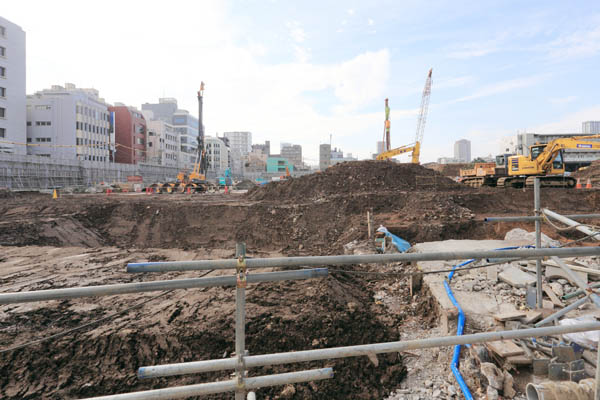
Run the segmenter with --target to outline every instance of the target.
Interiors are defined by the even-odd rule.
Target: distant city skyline
[[[598,92],[600,81],[592,79],[599,64],[600,9],[595,1],[536,1],[513,3],[468,3],[464,1],[440,1],[426,8],[417,2],[388,3],[372,2],[319,3],[310,1],[292,6],[285,2],[257,1],[251,5],[240,1],[169,2],[168,6],[138,1],[120,2],[108,0],[94,10],[95,18],[108,23],[111,29],[90,29],[88,20],[78,15],[73,2],[57,2],[3,0],[2,16],[22,27],[27,36],[27,91],[28,95],[59,82],[73,82],[79,87],[93,87],[103,93],[109,103],[119,102],[137,106],[160,97],[177,97],[181,108],[197,114],[196,93],[201,81],[205,81],[205,132],[252,131],[256,142],[270,140],[274,149],[282,142],[298,143],[303,149],[303,158],[313,165],[318,163],[319,144],[328,143],[332,133],[332,144],[365,159],[371,157],[373,142],[380,140],[384,120],[383,99],[390,98],[392,147],[413,142],[421,91],[428,69],[433,67],[432,97],[421,156],[424,163],[448,154],[457,138],[471,140],[473,156],[500,152],[504,138],[523,132],[578,132],[583,121],[600,121],[600,102],[590,94]],[[132,21],[140,8],[145,12]]]

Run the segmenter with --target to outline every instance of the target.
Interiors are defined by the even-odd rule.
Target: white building
[[[339,163],[351,161],[357,161],[358,159],[352,156],[352,153],[347,153],[345,157],[343,152],[342,149],[334,148],[335,149],[331,150],[331,154],[330,165],[334,165]]]
[[[21,154],[26,153],[26,109],[26,34],[20,27],[5,19],[0,16],[0,151]]]
[[[239,175],[243,174],[243,159],[252,150],[252,136],[251,132],[246,132],[237,131],[233,132],[224,132],[223,136],[229,140],[229,145],[231,152],[232,163],[231,167],[234,174]]]
[[[287,159],[294,167],[294,169],[301,169],[303,166],[302,149],[301,145],[296,145],[288,143],[281,147],[280,156]]]
[[[147,162],[153,164],[167,166],[179,167],[180,148],[179,137],[173,125],[163,120],[155,119],[152,111],[146,110],[142,112],[147,123],[147,153],[146,151]]]
[[[585,134],[600,134],[600,121],[587,121],[582,123],[582,132]]]
[[[224,141],[216,137],[206,136],[205,140],[207,163],[207,170],[216,172],[219,175],[224,173],[225,170],[229,168],[230,147],[226,146]]]
[[[582,135],[582,133],[521,133],[517,135],[517,154],[526,155],[530,155],[529,147],[535,144],[545,144],[555,139]],[[576,149],[565,149],[563,153],[565,165],[568,171],[576,170],[579,167],[587,165],[593,161],[600,159],[600,151],[581,148]]]
[[[455,142],[454,147],[454,158],[462,162],[467,163],[471,161],[471,141],[464,139],[462,139]]]
[[[45,89],[27,97],[27,150],[28,154],[59,158],[75,159],[91,161],[109,162],[111,153],[115,148],[115,137],[114,128],[111,123],[112,117],[108,110],[108,104],[99,96],[99,92],[95,89],[88,89],[78,88],[73,84],[66,83],[64,87],[56,85],[49,89]]]

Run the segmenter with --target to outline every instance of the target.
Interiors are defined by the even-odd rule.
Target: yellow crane
[[[600,134],[596,135],[579,136],[562,138],[555,139],[546,144],[538,144],[530,146],[530,156],[518,155],[508,157],[508,175],[498,179],[497,186],[514,187],[533,186],[535,177],[539,177],[541,181],[541,186],[553,186],[574,187],[576,183],[575,179],[569,176],[565,176],[565,167],[563,150],[568,149],[579,149],[600,150]]]
[[[411,144],[392,149],[390,143],[390,127],[388,99],[385,100],[386,114],[386,118],[384,126],[384,151],[375,157],[378,160],[386,160],[398,155],[409,152],[412,152],[411,162],[415,164],[419,164],[420,152],[426,121],[431,90],[432,78],[432,69],[430,69],[427,76],[422,96],[422,99],[419,116],[417,124],[416,137],[415,142]]]

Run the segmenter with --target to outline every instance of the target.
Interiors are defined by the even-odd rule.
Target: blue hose
[[[465,316],[463,311],[453,294],[453,293],[450,287],[450,282],[454,275],[456,269],[469,264],[475,261],[475,259],[471,259],[459,264],[453,266],[452,271],[448,274],[448,279],[444,281],[444,286],[449,298],[458,311],[457,336],[461,336],[463,333],[465,322]],[[452,361],[450,366],[453,374],[466,400],[473,400],[473,397],[458,368],[461,348],[461,345],[455,345]],[[496,250],[511,250],[521,248],[516,246],[494,249]],[[524,247],[533,247],[531,246],[521,246]]]

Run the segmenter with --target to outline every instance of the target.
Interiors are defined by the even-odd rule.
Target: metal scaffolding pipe
[[[580,223],[571,219],[544,208],[542,210],[544,214],[548,217],[552,218],[569,226],[573,227],[577,230],[587,235],[590,235],[594,240],[600,241],[600,234],[597,232],[585,226],[580,225]],[[592,237],[591,235],[596,235]]]
[[[248,356],[244,358],[246,368],[322,360],[361,356],[367,356],[373,354],[400,352],[409,350],[479,343],[509,339],[518,339],[587,331],[600,330],[600,322],[587,322],[575,325],[557,326],[472,334],[468,335],[440,337],[414,340],[350,346],[333,348]],[[189,374],[235,369],[237,362],[236,358],[211,360],[143,367],[138,369],[138,378],[148,378]]]
[[[543,217],[529,216],[508,216],[504,217],[486,217],[482,220],[485,222],[526,222],[543,221]],[[571,214],[563,216],[572,219],[600,219],[600,214]]]
[[[568,265],[558,258],[552,256],[552,260],[557,263],[564,272],[568,275],[572,282],[574,282],[580,289],[585,291],[597,307],[600,307],[600,297],[592,291],[592,289],[586,282],[582,281],[578,275],[574,273],[572,269]]]
[[[588,301],[588,296],[585,296],[558,311],[554,313],[542,320],[538,322],[533,326],[540,327],[545,325],[561,317],[571,311],[577,308]]]
[[[234,391],[236,387],[236,380],[225,381],[192,385],[172,387],[160,389],[105,396],[89,398],[86,400],[162,400],[175,399]],[[257,389],[263,387],[313,381],[318,380],[329,379],[333,377],[333,372],[332,368],[324,368],[320,369],[302,371],[257,377],[245,378],[245,387],[250,390]]]
[[[542,309],[543,304],[542,271],[542,267],[541,260],[538,258],[536,261],[536,304],[538,309]],[[540,207],[541,202],[540,197],[540,181],[539,177],[534,177],[534,211],[536,216],[540,216]],[[541,221],[536,219],[535,224],[535,245],[536,249],[541,249]]]
[[[4,293],[0,293],[0,304],[7,304],[87,297],[106,296],[111,295],[135,293],[167,290],[222,286],[236,286],[237,276],[223,276],[221,277],[199,278],[132,283],[59,289],[53,289],[37,291]],[[312,269],[249,274],[247,278],[247,283],[255,283],[318,278],[328,276],[327,268]]]
[[[337,265],[377,263],[449,260],[484,259],[498,258],[503,259],[510,258],[527,259],[552,256],[567,257],[590,256],[600,255],[600,247],[579,247],[577,248],[553,248],[533,249],[499,250],[457,251],[416,253],[408,253],[353,255],[323,256],[282,257],[272,258],[249,258],[245,259],[247,268],[289,267],[308,266]],[[207,260],[164,262],[153,262],[128,264],[126,272],[155,272],[224,269],[234,269],[238,266],[236,258],[226,260]]]

